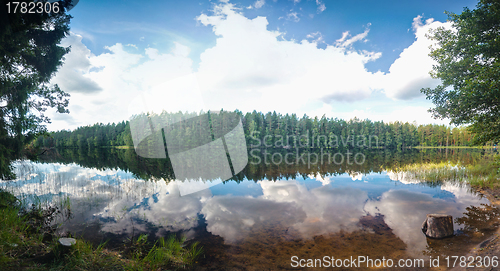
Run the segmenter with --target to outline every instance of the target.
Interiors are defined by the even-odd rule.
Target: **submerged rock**
[[[452,236],[454,232],[453,225],[453,220],[451,215],[437,214],[427,214],[426,219],[422,225],[422,231],[427,237],[434,238],[438,239],[447,237]]]

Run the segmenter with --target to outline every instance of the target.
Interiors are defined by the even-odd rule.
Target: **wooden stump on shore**
[[[428,214],[426,219],[422,225],[422,231],[427,237],[434,238],[438,239],[447,237],[452,236],[454,231],[453,226],[453,220],[451,215],[435,214]]]

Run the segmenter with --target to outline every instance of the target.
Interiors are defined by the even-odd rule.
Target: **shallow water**
[[[424,259],[427,268],[430,260],[439,257],[441,266],[447,265],[443,257],[465,254],[471,246],[489,237],[498,225],[500,211],[489,205],[489,201],[472,191],[467,185],[450,182],[431,185],[408,179],[404,175],[380,170],[379,172],[345,169],[344,173],[325,174],[319,170],[293,167],[278,168],[270,166],[259,175],[275,177],[252,180],[259,168],[248,166],[238,180],[230,180],[182,197],[178,189],[186,183],[154,177],[145,180],[128,170],[106,167],[91,168],[73,163],[19,161],[15,166],[18,178],[13,181],[2,181],[0,186],[29,202],[38,201],[56,204],[69,204],[72,214],[71,219],[62,221],[61,234],[68,233],[81,236],[96,243],[107,240],[110,247],[120,247],[129,237],[148,232],[151,239],[173,233],[186,236],[190,241],[200,241],[206,255],[200,259],[198,269],[242,269],[253,270],[276,269],[293,269],[293,259],[322,259],[326,256],[342,259],[364,256],[374,259],[394,259],[395,265],[399,259]],[[422,223],[428,213],[442,213],[452,215],[454,219],[455,236],[441,240],[427,239],[421,230]]]

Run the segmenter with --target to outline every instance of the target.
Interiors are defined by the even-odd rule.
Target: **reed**
[[[432,183],[440,183],[444,181],[453,181],[466,182],[475,187],[489,187],[491,188],[500,187],[500,155],[490,155],[485,157],[476,164],[466,165],[462,165],[460,162],[453,164],[449,162],[431,163],[414,163],[391,169],[394,172],[405,172],[410,178]]]

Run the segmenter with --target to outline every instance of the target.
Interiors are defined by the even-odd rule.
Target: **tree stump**
[[[453,225],[453,220],[451,215],[435,214],[427,214],[426,219],[422,225],[422,231],[427,237],[439,239],[447,237],[452,236],[454,232]]]

